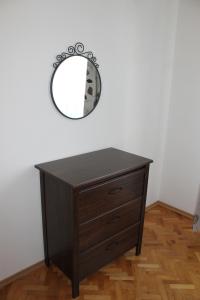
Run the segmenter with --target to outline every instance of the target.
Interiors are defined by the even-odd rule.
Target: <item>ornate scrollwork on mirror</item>
[[[52,65],[55,69],[52,75],[50,87],[52,99],[54,104],[60,113],[65,116],[72,119],[80,119],[85,117],[91,113],[95,108],[99,100],[101,92],[101,80],[100,75],[98,69],[99,66],[96,61],[96,58],[91,51],[84,52],[84,45],[80,42],[75,44],[75,46],[69,46],[66,53],[65,51],[56,57],[57,61]]]

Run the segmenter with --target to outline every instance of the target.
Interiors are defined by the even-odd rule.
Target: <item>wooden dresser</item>
[[[72,285],[72,293],[73,299],[79,295],[79,282],[88,275],[96,271],[103,266],[130,249],[136,246],[136,255],[140,255],[141,247],[145,207],[149,169],[149,165],[152,160],[112,148],[101,150],[62,159],[41,164],[35,166],[40,172],[41,195],[42,205],[45,262],[48,267],[51,262],[57,266],[71,279]]]

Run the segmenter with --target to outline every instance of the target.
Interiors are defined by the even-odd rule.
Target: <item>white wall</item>
[[[199,195],[200,171],[200,30],[200,1],[194,0],[181,0],[180,2],[177,29],[175,50],[171,96],[171,100],[169,112],[168,128],[165,149],[165,156],[163,168],[163,176],[160,195],[161,200],[193,214],[194,213]]]
[[[123,134],[123,140],[126,150],[134,152],[145,156],[149,156],[155,161],[151,167],[150,182],[148,190],[148,204],[159,199],[159,194],[163,157],[164,145],[166,133],[166,124],[168,117],[168,108],[170,99],[169,94],[172,72],[173,57],[178,7],[178,1],[156,1],[150,0],[148,1],[138,1],[133,12],[133,38],[134,40],[130,55],[130,65],[133,66],[129,71],[127,80],[131,82],[132,88],[127,97],[125,105],[126,109]]]
[[[0,28],[1,48],[0,65],[1,69],[0,76],[1,105],[0,114],[1,153],[0,158],[1,205],[0,210],[0,280],[26,267],[43,259],[42,230],[38,171],[34,169],[34,164],[101,148],[113,146],[153,158],[155,162],[151,169],[148,199],[149,203],[157,199],[162,155],[164,110],[166,103],[165,90],[167,85],[170,66],[171,26],[174,16],[174,0],[122,0],[88,0],[30,1],[24,0],[16,1],[12,0],[0,2]],[[65,118],[57,112],[51,101],[49,93],[49,81],[53,70],[52,65],[57,54],[76,41],[82,41],[88,49],[94,51],[100,65],[103,87],[100,101],[93,113],[84,119],[75,121]]]

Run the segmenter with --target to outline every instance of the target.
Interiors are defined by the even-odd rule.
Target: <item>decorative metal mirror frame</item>
[[[82,119],[86,117],[91,113],[92,113],[98,104],[101,94],[102,85],[101,78],[100,74],[98,70],[99,66],[96,62],[97,60],[92,51],[88,51],[84,52],[84,47],[83,43],[79,42],[77,42],[74,46],[70,46],[67,48],[67,52],[63,52],[60,54],[56,56],[57,61],[54,64],[53,62],[53,67],[55,68],[52,75],[50,83],[50,89],[51,97],[56,108],[62,115],[70,119],[75,120]],[[84,57],[90,61],[95,67],[99,77],[100,87],[100,93],[99,93],[95,107],[87,114],[82,117],[78,118],[72,118],[64,114],[58,107],[54,99],[52,87],[53,83],[53,80],[56,72],[61,63],[72,56],[80,56]]]

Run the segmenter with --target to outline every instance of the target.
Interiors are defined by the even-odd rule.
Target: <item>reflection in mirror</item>
[[[87,58],[83,56],[79,55],[73,55],[63,60],[56,69],[52,77],[51,92],[54,102],[58,110],[64,115],[68,117],[73,119],[77,119],[82,118],[90,113],[94,109],[98,102],[100,96],[101,90],[101,85],[100,76],[98,71],[95,65]]]

